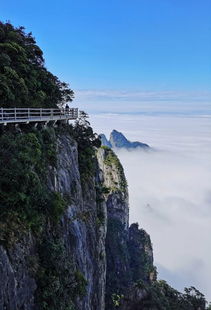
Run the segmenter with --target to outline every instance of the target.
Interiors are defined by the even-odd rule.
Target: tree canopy
[[[4,23],[0,21],[0,107],[38,107],[55,108],[63,105],[67,102],[72,101],[74,94],[67,83],[60,81],[57,76],[54,75],[46,69],[42,51],[37,45],[32,33],[26,33],[24,27],[20,27],[16,28],[8,22]]]

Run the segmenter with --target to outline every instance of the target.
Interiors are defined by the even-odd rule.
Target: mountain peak
[[[106,146],[112,148],[118,148],[133,149],[140,148],[144,149],[148,149],[149,147],[147,144],[136,141],[134,142],[129,141],[122,133],[114,129],[113,129],[110,135],[110,137],[109,142],[107,139],[105,135],[104,134],[100,134],[100,138],[103,146]]]
[[[120,148],[124,147],[128,148],[130,143],[127,139],[122,133],[117,131],[118,130],[113,130],[111,133],[110,138],[110,142],[112,146],[112,147],[116,148]]]
[[[100,134],[99,136],[102,144],[104,146],[112,148],[112,146],[110,142],[110,140],[109,142],[104,134]]]

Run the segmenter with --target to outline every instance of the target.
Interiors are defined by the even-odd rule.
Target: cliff
[[[0,226],[0,255],[1,259],[0,272],[0,309],[84,309],[105,309],[105,294],[107,304],[113,306],[112,294],[122,293],[131,284],[132,278],[130,267],[129,250],[127,245],[130,240],[128,223],[129,214],[127,184],[125,178],[123,169],[117,157],[110,149],[102,148],[96,149],[96,155],[91,154],[91,167],[87,168],[87,163],[83,166],[83,158],[78,155],[79,146],[67,130],[41,129],[18,133],[15,131],[1,134],[1,143],[6,152],[8,148],[17,148],[7,159],[8,163],[1,163],[7,170],[1,169],[1,195],[4,196],[4,186],[10,191],[9,197],[3,199],[1,205],[3,217]],[[12,165],[14,159],[19,162],[18,169],[22,170],[25,165],[30,173],[27,177],[39,178],[41,205],[37,199],[31,199],[33,195],[38,195],[36,185],[29,191],[26,183],[23,188],[15,183],[11,187],[9,174],[5,180],[3,176],[12,169],[15,177],[20,171],[14,169]],[[51,196],[48,202],[49,206],[44,209],[46,193],[55,193],[56,199]],[[20,201],[11,202],[16,195],[20,195]],[[22,183],[29,182],[22,175]],[[27,207],[27,198],[32,200]],[[47,142],[50,149],[43,146]],[[35,144],[37,149],[33,151]],[[88,150],[84,149],[83,154]]]
[[[71,126],[60,126],[56,128],[33,128],[25,127],[18,131],[14,129],[1,133],[0,180],[1,209],[0,230],[0,309],[15,310],[105,310],[120,309],[124,310],[145,309],[173,309],[167,297],[165,301],[164,284],[160,285],[156,280],[156,271],[153,265],[153,254],[149,235],[136,224],[129,225],[129,209],[127,184],[122,166],[114,152],[106,147],[99,147],[98,142],[90,127],[79,122],[75,128]],[[168,292],[169,286],[165,286],[167,296],[171,296]],[[184,309],[195,309],[188,304]]]
[[[108,189],[108,193],[106,195],[107,225],[106,246],[107,267],[106,280],[106,309],[116,309],[115,303],[125,295],[127,291],[137,280],[142,279],[145,283],[150,283],[150,278],[154,274],[153,257],[150,238],[143,230],[139,230],[138,224],[134,224],[129,227],[129,209],[127,183],[122,166],[114,152],[105,146],[98,151],[98,160],[101,171],[102,170],[104,177],[103,185]]]
[[[86,187],[82,189],[81,176],[79,170],[77,144],[68,134],[57,134],[56,138],[57,158],[56,166],[48,165],[46,179],[49,191],[60,193],[61,197],[65,198],[66,206],[58,222],[47,215],[37,232],[24,227],[23,232],[17,231],[13,223],[12,231],[13,241],[10,236],[4,237],[2,232],[0,252],[1,258],[0,277],[1,281],[0,294],[0,309],[75,309],[100,309],[104,309],[105,273],[106,268],[105,257],[106,214],[105,203],[97,200],[96,188],[100,187],[99,172],[97,165],[95,173],[90,179]]]

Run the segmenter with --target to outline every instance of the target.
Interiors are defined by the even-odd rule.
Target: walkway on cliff
[[[57,109],[37,108],[0,108],[0,124],[7,125],[7,124],[26,123],[31,123],[31,122],[35,123],[42,122],[47,123],[50,121],[52,121],[56,123],[58,121],[63,121],[74,120],[78,118],[78,108],[62,109]]]

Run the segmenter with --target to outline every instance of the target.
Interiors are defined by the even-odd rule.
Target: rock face
[[[95,171],[92,176],[89,176],[86,182],[82,182],[78,159],[77,143],[68,135],[60,134],[57,138],[57,168],[49,166],[47,179],[49,190],[60,193],[67,200],[67,206],[59,222],[55,223],[47,219],[40,232],[35,233],[30,229],[25,231],[10,243],[1,241],[0,246],[0,309],[15,310],[69,309],[82,310],[110,310],[115,308],[115,297],[124,293],[139,276],[148,283],[153,267],[153,257],[149,236],[134,224],[129,229],[129,210],[127,184],[122,166],[112,150],[105,148],[98,149],[95,165]],[[145,266],[146,261],[149,271]]]
[[[75,142],[63,135],[58,141],[59,152],[58,161],[58,169],[52,173],[51,178],[55,182],[51,184],[55,190],[60,192],[65,196],[71,195],[71,200],[67,210],[64,215],[61,222],[61,239],[65,241],[64,245],[68,252],[66,257],[72,257],[72,262],[75,266],[75,270],[79,270],[87,281],[85,298],[78,298],[76,302],[78,308],[86,310],[91,309],[104,309],[104,297],[106,270],[105,249],[106,225],[106,221],[98,221],[98,213],[100,208],[103,217],[106,217],[106,206],[104,201],[97,201],[97,194],[96,189],[101,184],[100,171],[97,164],[96,169],[96,174],[91,177],[86,187],[82,188],[78,162],[77,146]]]
[[[19,243],[12,249],[8,251],[0,245],[0,281],[0,309],[22,309],[23,306],[26,309],[34,309],[34,295],[36,287],[36,283],[30,273],[29,269],[29,265],[26,258],[29,254],[30,256],[33,252],[32,247],[33,247],[32,243],[29,245],[22,243],[22,247]]]
[[[101,141],[103,146],[106,146],[115,149],[115,148],[132,149],[136,149],[138,148],[146,150],[150,148],[147,144],[135,141],[136,142],[132,142],[127,139],[122,133],[117,131],[118,130],[113,130],[111,133],[109,141],[107,140],[105,135],[103,134],[100,135]]]
[[[149,235],[143,230],[139,230],[138,224],[132,224],[129,228],[129,208],[127,184],[122,166],[115,154],[111,149],[105,148],[98,151],[98,160],[100,168],[103,172],[104,178],[104,186],[108,189],[108,193],[106,195],[107,217],[106,253],[107,262],[106,285],[106,309],[112,310],[116,308],[115,303],[119,297],[125,295],[129,288],[141,278],[145,283],[149,283],[156,277],[154,272],[152,246]]]
[[[129,238],[128,247],[130,255],[130,268],[132,276],[133,284],[140,280],[144,281],[145,283],[149,283],[156,279],[155,269],[153,265],[153,252],[150,237],[143,229],[139,229],[138,223],[135,223],[130,225],[129,232]]]

